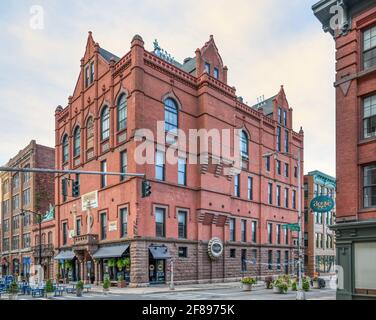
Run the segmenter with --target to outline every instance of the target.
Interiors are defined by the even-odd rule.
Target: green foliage
[[[121,274],[119,274],[117,278],[119,282],[122,281],[124,281],[124,276]]]
[[[116,263],[117,268],[121,271],[126,265],[125,259],[123,258],[119,259],[118,259]]]
[[[14,280],[10,285],[7,291],[8,291],[8,294],[10,294],[14,295],[18,294],[19,291],[17,282]]]
[[[242,284],[246,284],[253,285],[257,283],[257,280],[254,278],[248,277],[246,277],[242,279],[241,282]]]
[[[284,277],[279,277],[278,279],[273,282],[273,287],[275,287],[279,288],[282,293],[286,293],[288,290],[289,285]]]
[[[297,283],[298,282],[294,281],[292,283],[292,291],[297,291]]]
[[[106,290],[110,288],[111,283],[109,279],[107,278],[106,278],[103,283],[103,289],[104,289]]]
[[[83,290],[84,286],[84,285],[83,281],[79,281],[76,286],[76,290],[77,289]]]
[[[128,257],[124,259],[125,265],[125,267],[128,271],[131,265],[131,261],[129,257]]]
[[[45,289],[46,293],[50,293],[54,292],[53,284],[51,280],[49,278],[46,282],[46,284]]]
[[[116,263],[116,259],[114,258],[112,258],[108,260],[108,267],[115,267]]]
[[[64,266],[64,269],[68,271],[68,270],[72,270],[73,269],[73,265],[72,261],[66,260],[64,262],[63,268]]]
[[[310,282],[308,277],[304,277],[303,280],[302,287],[304,291],[309,291],[310,289]]]

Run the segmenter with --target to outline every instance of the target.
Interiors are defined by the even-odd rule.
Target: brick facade
[[[258,251],[255,267],[248,261],[246,274],[257,276],[280,273],[285,270],[265,270],[265,251],[268,247],[267,223],[273,223],[272,247],[274,264],[279,248],[283,260],[285,251],[289,252],[290,272],[294,272],[292,262],[295,257],[294,234],[289,234],[289,243],[276,244],[276,224],[297,223],[297,197],[294,209],[292,205],[293,190],[297,193],[298,180],[294,173],[297,163],[293,158],[282,154],[277,155],[283,166],[281,174],[276,173],[276,163],[274,157],[270,156],[270,170],[266,170],[264,155],[276,151],[276,128],[281,127],[281,143],[284,150],[285,133],[288,137],[288,151],[296,157],[299,147],[303,153],[303,130],[297,133],[292,130],[292,110],[288,104],[283,87],[275,96],[252,107],[243,103],[241,98],[236,96],[235,89],[227,84],[227,68],[224,64],[212,36],[206,44],[195,52],[195,58],[187,59],[181,64],[158,54],[158,47],[152,52],[147,51],[140,35],[133,38],[130,51],[120,59],[99,47],[90,32],[76,87],[67,107],[56,108],[56,168],[101,171],[101,161],[107,162],[107,171],[120,172],[121,152],[126,151],[128,156],[127,172],[144,173],[152,186],[151,197],[141,198],[142,178],[130,177],[123,181],[117,176],[107,176],[107,186],[101,187],[101,176],[89,175],[80,175],[80,196],[98,190],[98,208],[90,209],[94,219],[91,231],[92,235],[87,235],[87,213],[81,209],[81,196],[73,197],[70,188],[66,200],[62,195],[63,181],[68,175],[57,175],[55,181],[56,225],[55,242],[60,251],[74,250],[75,272],[89,281],[88,271],[94,261],[94,277],[96,282],[101,281],[108,261],[92,259],[95,251],[106,246],[122,243],[131,245],[126,253],[131,259],[130,283],[135,286],[148,285],[150,268],[149,249],[150,245],[165,245],[174,260],[176,282],[197,282],[222,281],[241,277],[241,249],[247,249],[247,260],[254,248]],[[234,178],[223,173],[228,163],[224,160],[216,164],[187,164],[185,185],[178,185],[178,165],[166,164],[164,182],[155,178],[155,166],[151,164],[140,165],[134,160],[135,149],[141,144],[135,140],[135,130],[143,128],[150,129],[156,137],[157,121],[164,121],[164,104],[167,98],[173,99],[178,108],[178,127],[188,134],[188,129],[243,129],[248,135],[249,160],[243,160],[243,169],[240,175],[240,196],[234,196]],[[217,260],[210,260],[208,253],[208,241],[214,237],[220,238],[224,245],[224,255]],[[123,93],[127,98],[127,127],[118,131],[118,100]],[[156,208],[165,209],[165,237],[156,237]],[[187,214],[187,239],[178,239],[178,210],[184,210]],[[109,134],[102,140],[101,131],[101,118],[107,105],[109,109]],[[120,212],[124,207],[128,209],[127,236],[121,237]],[[230,241],[229,218],[236,218],[235,241]],[[101,238],[101,215],[106,213],[106,239]],[[74,157],[74,132],[79,132],[80,149]],[[246,220],[247,239],[241,241],[241,219]],[[253,178],[252,199],[248,199],[247,191],[248,176]],[[251,239],[251,221],[257,221],[256,242]],[[282,186],[281,205],[276,205],[276,185]],[[268,204],[268,182],[273,184],[273,204]],[[68,161],[63,160],[64,138],[68,137]],[[81,237],[75,236],[77,229],[74,217],[81,218]],[[187,258],[178,258],[178,247],[187,247]],[[289,201],[287,209],[283,204],[283,192],[286,187]],[[165,282],[169,279],[169,258],[165,263]],[[278,118],[278,107],[285,114],[286,124]],[[93,76],[84,77],[88,66],[91,71],[91,64],[94,68]],[[67,244],[63,243],[63,225],[67,227]],[[283,174],[285,164],[289,164],[288,177]],[[230,249],[236,249],[235,258],[230,258]],[[205,62],[210,64],[210,75],[205,70]],[[233,151],[234,146],[232,141],[227,147]],[[91,118],[94,123],[92,132],[90,128]],[[211,152],[208,159],[213,159],[215,155]],[[157,149],[156,141],[152,142]]]
[[[0,178],[2,185],[2,213],[1,215],[3,231],[6,224],[7,231],[3,232],[1,237],[2,247],[1,266],[3,275],[10,274],[16,274],[27,277],[30,273],[30,267],[38,262],[35,254],[37,245],[35,237],[37,234],[35,227],[38,218],[31,213],[25,213],[29,216],[25,219],[21,214],[23,210],[28,210],[43,213],[47,211],[50,204],[54,203],[54,176],[36,173],[25,174],[23,173],[9,173],[3,172]],[[53,148],[46,147],[38,144],[33,139],[28,146],[21,151],[4,166],[15,167],[45,168],[52,169],[54,165],[55,152]],[[49,260],[53,259],[53,249],[50,251]],[[9,243],[8,247],[4,247],[5,242]],[[51,246],[53,247],[53,239],[51,236]],[[18,196],[18,206],[16,200],[12,201]],[[47,261],[41,261],[47,266]],[[13,182],[17,179],[18,176],[18,183]],[[45,275],[48,275],[47,268]],[[4,187],[6,183],[9,187]],[[12,184],[15,184],[13,189]]]
[[[343,280],[343,286],[337,289],[337,299],[367,299],[376,297],[376,283],[368,264],[375,264],[376,258],[376,227],[374,221],[376,217],[376,196],[374,184],[376,174],[374,168],[376,164],[376,138],[374,107],[367,106],[367,99],[376,95],[376,65],[374,57],[376,53],[373,35],[376,30],[376,5],[374,0],[344,0],[339,3],[343,12],[344,22],[339,30],[333,30],[330,25],[332,18],[330,11],[333,1],[319,1],[313,8],[314,13],[324,26],[324,30],[329,31],[334,38],[336,47],[336,80],[335,84],[336,92],[336,133],[337,219],[337,223],[333,228],[336,233],[337,259],[338,265],[342,268]]]

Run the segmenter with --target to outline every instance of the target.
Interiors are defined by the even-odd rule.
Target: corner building
[[[303,130],[297,133],[292,130],[292,112],[282,87],[275,96],[254,106],[247,106],[227,82],[227,68],[224,64],[212,36],[202,48],[196,50],[195,57],[185,59],[183,63],[177,62],[155,42],[153,51],[146,51],[142,38],[137,35],[132,39],[130,51],[120,58],[101,48],[89,33],[86,49],[76,87],[65,109],[60,106],[56,109],[56,168],[92,171],[143,173],[151,183],[152,191],[150,197],[142,198],[142,178],[86,175],[77,176],[58,175],[55,182],[56,202],[56,241],[59,251],[55,259],[60,271],[68,260],[68,277],[98,283],[108,276],[113,282],[121,272],[132,287],[169,282],[171,258],[174,263],[174,280],[178,283],[197,283],[232,280],[248,275],[263,276],[294,272],[297,234],[283,230],[282,224],[297,222],[298,192],[297,152],[299,147],[303,155]],[[230,129],[233,135],[235,129],[242,129],[241,134],[225,147],[234,150],[234,142],[241,144],[242,170],[239,176],[226,176],[223,171],[230,163],[228,158],[213,164],[214,155],[209,152],[207,164],[193,164],[181,157],[175,165],[164,162],[165,154],[159,150],[156,139],[151,142],[157,163],[140,165],[134,159],[135,150],[142,142],[135,141],[136,129],[150,129],[157,138],[157,121],[165,121],[166,143],[172,143],[177,127],[187,133],[189,129]],[[208,252],[208,246],[213,238],[219,238],[224,250],[216,259]],[[97,204],[90,209],[92,220],[82,206],[82,201],[89,197]],[[131,266],[119,270],[117,261],[130,257]],[[79,181],[79,188],[72,194],[72,181]],[[279,149],[281,154],[272,156]],[[294,156],[283,155],[286,151]]]
[[[335,3],[329,0],[322,0],[313,6],[314,13],[323,25],[324,30],[330,32],[334,38],[336,47],[336,81],[334,85],[336,89],[336,138],[337,214],[336,225],[332,228],[336,231],[337,261],[343,275],[343,281],[337,291],[337,299],[376,299],[376,279],[375,275],[376,255],[376,123],[376,2],[372,0],[343,0],[338,3],[343,11],[344,19],[342,29],[334,31],[330,26],[331,17],[330,9]]]

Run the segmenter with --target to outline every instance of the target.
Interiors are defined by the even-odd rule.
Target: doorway
[[[164,260],[153,259],[151,256],[149,259],[149,280],[150,284],[165,284],[166,280],[165,269],[166,265]]]

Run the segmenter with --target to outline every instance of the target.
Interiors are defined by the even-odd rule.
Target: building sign
[[[311,200],[310,207],[312,211],[317,212],[327,212],[331,211],[334,207],[334,201],[331,197],[327,196],[318,196]]]
[[[117,221],[112,221],[110,222],[109,223],[109,229],[110,233],[112,231],[117,231]]]
[[[222,256],[224,247],[221,239],[215,237],[210,240],[208,246],[208,253],[210,257],[210,258],[214,260],[219,258]]]
[[[292,231],[300,231],[300,227],[299,224],[295,223],[297,224],[287,224],[282,226],[283,229],[290,229]]]
[[[86,210],[94,208],[98,208],[98,191],[94,191],[81,196],[81,200],[82,204],[82,211],[86,211]]]

